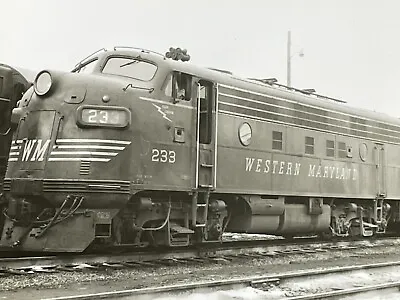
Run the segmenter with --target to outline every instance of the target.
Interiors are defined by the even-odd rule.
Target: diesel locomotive
[[[12,135],[11,120],[12,110],[16,105],[17,101],[21,98],[23,94],[31,85],[27,78],[14,68],[8,65],[2,64],[0,62],[0,195],[2,192],[3,182],[8,162],[8,158],[10,150]]]
[[[370,236],[385,232],[389,226],[395,227],[400,221],[400,120],[386,115],[350,107],[341,101],[319,95],[314,92],[284,86],[271,79],[250,79],[238,77],[228,71],[199,67],[192,64],[186,51],[171,48],[165,55],[138,48],[116,47],[111,50],[100,50],[82,61],[70,72],[47,70],[39,72],[32,86],[24,95],[12,113],[13,133],[12,144],[1,202],[0,248],[21,251],[79,252],[92,247],[127,245],[141,247],[164,246],[182,246],[220,240],[224,232],[264,233],[285,236],[316,234],[339,236]]]

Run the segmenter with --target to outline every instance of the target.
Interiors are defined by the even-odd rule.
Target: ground
[[[192,265],[178,265],[146,268],[124,269],[111,269],[99,271],[87,270],[79,272],[65,272],[50,274],[34,274],[26,276],[13,276],[2,278],[0,282],[0,299],[43,299],[64,296],[74,294],[84,294],[117,290],[156,286],[234,278],[237,277],[262,275],[317,268],[326,268],[359,264],[366,264],[374,262],[397,261],[400,256],[400,247],[396,243],[392,246],[383,246],[359,249],[314,253],[308,253],[285,255],[281,255],[259,259],[242,259],[235,261],[220,260],[215,263],[208,263]]]

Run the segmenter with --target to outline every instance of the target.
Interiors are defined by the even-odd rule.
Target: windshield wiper
[[[148,92],[151,93],[154,91],[154,88],[149,88],[137,86],[131,85],[133,84],[128,84],[125,88],[121,89],[125,92],[128,88],[130,88],[144,90],[150,91]]]
[[[137,60],[133,60],[131,61],[121,65],[120,68],[121,68],[131,65],[135,63],[139,63],[139,61]]]

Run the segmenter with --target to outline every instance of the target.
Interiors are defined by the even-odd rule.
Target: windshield
[[[140,60],[133,58],[112,57],[107,60],[105,67],[102,69],[102,73],[123,76],[132,78],[143,81],[150,81],[154,76],[157,70],[157,66],[152,63]]]

